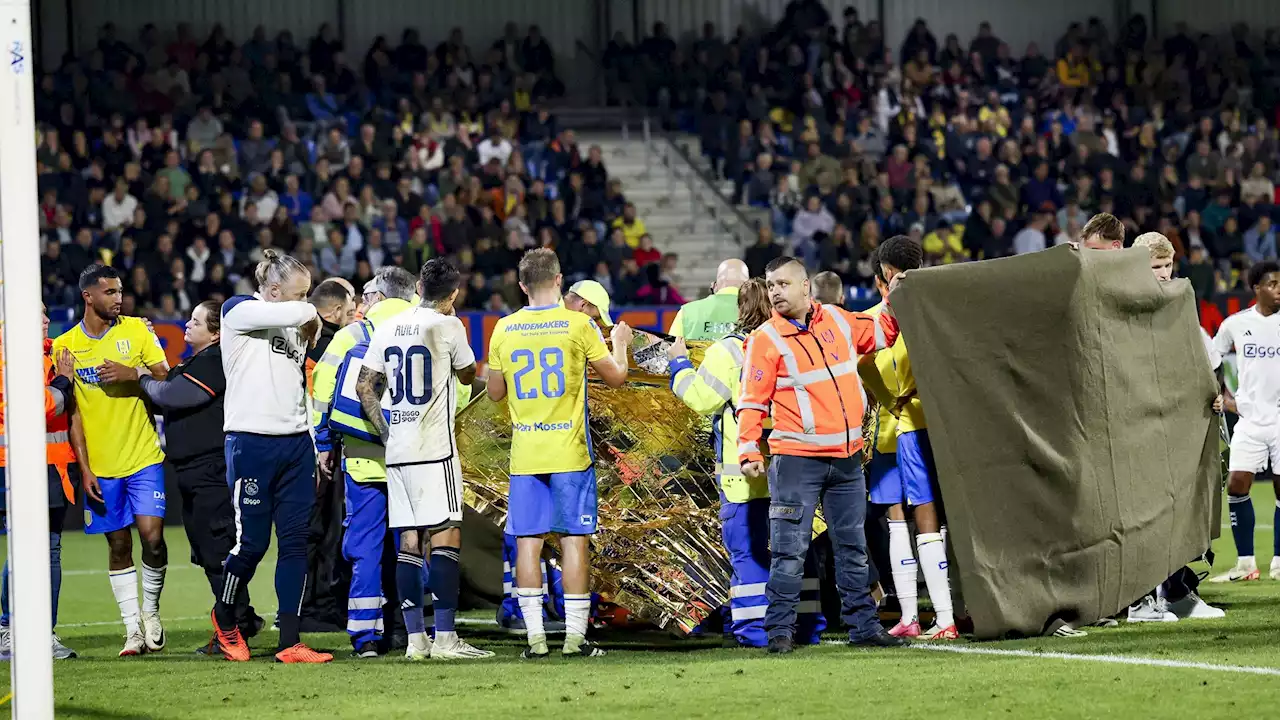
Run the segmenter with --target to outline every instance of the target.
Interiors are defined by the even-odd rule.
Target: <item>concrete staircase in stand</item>
[[[706,295],[714,279],[717,265],[727,257],[741,257],[745,242],[742,224],[715,195],[720,190],[706,183],[677,150],[661,136],[654,134],[647,143],[638,131],[623,135],[623,132],[579,132],[579,143],[583,150],[593,144],[601,147],[610,176],[622,180],[625,197],[634,204],[660,252],[673,252],[679,254],[679,262],[673,278],[682,295],[691,300]]]

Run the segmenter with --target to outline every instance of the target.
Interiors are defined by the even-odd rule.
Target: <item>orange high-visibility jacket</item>
[[[885,312],[878,317],[813,303],[806,327],[776,313],[748,337],[737,414],[739,425],[739,463],[762,461],[760,444],[765,416],[772,417],[773,428],[768,440],[771,454],[845,458],[861,450],[863,443],[861,425],[866,400],[856,368],[857,357],[891,346],[898,334],[897,321]]]
[[[63,491],[69,501],[74,502],[75,496],[73,488],[66,469],[77,460],[69,440],[69,417],[65,410],[70,398],[62,397],[48,386],[56,373],[51,353],[52,341],[45,339],[44,346],[46,437],[47,464],[56,468],[62,480]],[[5,406],[3,387],[3,352],[0,348],[0,442],[5,438],[4,414]],[[0,444],[0,467],[7,466],[7,452],[4,446]]]

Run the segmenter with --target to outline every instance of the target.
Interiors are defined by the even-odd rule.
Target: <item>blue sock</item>
[[[57,626],[60,589],[62,579],[61,560],[61,533],[51,533],[50,562],[52,628]]]
[[[402,613],[407,634],[424,633],[425,627],[423,613],[424,595],[421,577],[422,575],[423,557],[409,553],[401,552],[397,554],[396,575],[397,590],[401,600]]]
[[[455,616],[459,595],[460,578],[459,559],[459,549],[451,547],[437,547],[431,551],[430,584],[432,590],[436,632],[454,632]]]
[[[9,583],[10,577],[8,560],[4,563],[2,580],[0,580],[0,614],[0,625],[7,627],[10,625]]]
[[[1240,495],[1228,494],[1230,522],[1238,556],[1243,557],[1250,557],[1254,555],[1254,544],[1255,514],[1250,495],[1246,494]]]
[[[1273,557],[1280,557],[1280,500],[1277,500],[1275,509],[1273,515]]]
[[[301,642],[300,633],[300,610],[307,580],[307,559],[304,544],[299,553],[291,547],[287,555],[282,554],[278,557],[275,570],[275,585],[278,601],[277,619],[280,631],[280,648],[289,648]],[[233,602],[231,612],[231,622],[235,623]]]

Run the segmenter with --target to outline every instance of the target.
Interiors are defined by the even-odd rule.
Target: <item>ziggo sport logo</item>
[[[1280,357],[1280,346],[1268,346],[1251,343],[1246,343],[1242,349],[1244,358],[1273,358]]]

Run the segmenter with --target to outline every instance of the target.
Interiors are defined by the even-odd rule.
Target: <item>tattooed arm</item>
[[[366,367],[362,367],[357,378],[355,390],[365,416],[378,432],[384,443],[388,437],[389,427],[382,411],[381,404],[381,397],[385,387],[386,375]]]

